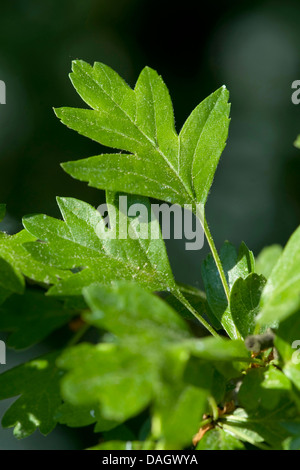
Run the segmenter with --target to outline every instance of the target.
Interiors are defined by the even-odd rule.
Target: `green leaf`
[[[232,288],[230,296],[230,310],[235,325],[242,338],[244,338],[254,333],[255,325],[255,320],[258,313],[261,294],[266,282],[264,276],[260,276],[255,273],[250,273],[245,279],[241,278],[237,279]]]
[[[151,212],[147,198],[129,198],[128,204],[132,202],[143,205],[147,211],[147,221],[138,217],[126,217],[126,210],[119,210],[116,195],[111,193],[106,196],[109,207],[111,229],[106,229],[104,220],[99,212],[88,204],[71,198],[58,198],[58,202],[64,221],[41,215],[32,216],[24,219],[24,224],[27,230],[42,241],[25,245],[26,249],[37,259],[57,268],[68,270],[77,269],[77,273],[68,278],[61,281],[48,292],[53,295],[70,296],[81,295],[82,288],[96,282],[108,284],[116,280],[133,280],[139,284],[151,290],[177,290],[169,263],[164,243],[161,237],[157,220],[151,220]],[[128,225],[131,231],[123,240],[119,220],[125,220],[126,231]],[[157,233],[158,238],[151,237],[151,229]],[[113,216],[112,208],[115,208],[116,217]]]
[[[55,417],[58,423],[66,425],[72,428],[81,427],[85,427],[95,423],[99,412],[99,405],[91,406],[74,406],[69,403],[63,403],[58,409],[56,413]]]
[[[155,410],[153,422],[157,439],[162,439],[170,445],[176,444],[180,447],[190,443],[207,405],[207,395],[212,381],[216,382],[214,371],[211,365],[206,364],[201,381],[194,384],[186,381],[188,377],[183,374],[189,355],[189,349],[185,348],[184,340],[190,336],[185,322],[165,302],[131,283],[120,282],[108,287],[95,285],[84,289],[84,296],[92,311],[84,316],[85,320],[95,326],[109,331],[115,335],[114,343],[101,344],[97,346],[87,345],[80,345],[64,352],[59,361],[59,366],[70,371],[62,381],[62,397],[69,403],[78,406],[99,404],[102,418],[122,422],[138,413],[152,403]],[[189,413],[185,423],[181,420]],[[197,403],[197,409],[192,408],[193,403]],[[197,374],[201,370],[198,363]],[[174,409],[171,416],[169,409]]]
[[[81,406],[75,406],[69,403],[63,403],[58,409],[55,416],[56,420],[60,423],[72,428],[83,427],[88,426],[92,424],[97,423],[93,432],[108,431],[114,428],[118,424],[114,421],[106,420],[102,417],[100,408],[98,404],[93,405]]]
[[[191,114],[185,123],[179,135],[180,141],[180,150],[182,166],[182,171],[186,180],[192,178],[193,186],[197,201],[205,204],[213,179],[219,159],[224,149],[228,135],[229,117],[230,106],[228,104],[229,94],[225,86],[218,90],[203,101]]]
[[[241,338],[235,325],[231,314],[229,308],[227,300],[217,267],[211,254],[210,253],[201,266],[201,270],[208,302],[212,311],[218,320],[222,323],[223,327],[232,339]],[[254,260],[253,253],[242,243],[237,254],[234,246],[228,242],[225,242],[220,251],[220,257],[230,290],[238,277],[246,278],[250,273],[254,271]]]
[[[244,406],[246,410],[255,410],[260,407],[269,410],[276,409],[283,395],[287,401],[288,399],[291,388],[291,384],[288,378],[278,369],[272,365],[270,365],[265,369],[263,368],[253,369],[249,371],[244,379],[239,392],[238,397],[242,406]]]
[[[151,401],[153,394],[153,385],[156,381],[156,369],[157,365],[150,362],[147,357],[139,356],[125,347],[113,344],[101,344],[97,345],[81,344],[63,352],[58,362],[58,366],[69,371],[62,381],[62,395],[65,400],[75,406],[100,404],[102,416],[106,419],[121,422],[141,412]]]
[[[256,273],[263,275],[267,280],[270,275],[273,269],[281,255],[283,250],[280,245],[271,245],[271,246],[264,248],[260,253],[256,259],[255,268]]]
[[[298,148],[300,148],[300,135],[299,135],[294,143],[294,145]]]
[[[283,450],[300,450],[300,435],[296,436],[290,437],[284,441]],[[299,144],[300,146],[300,141]]]
[[[103,328],[124,339],[129,336],[135,336],[135,341],[139,340],[144,344],[150,342],[158,342],[179,341],[190,336],[186,323],[180,317],[169,305],[159,298],[145,291],[135,284],[128,282],[120,282],[110,286],[102,286],[96,285],[90,286],[84,289],[84,296],[92,312],[85,315],[84,318],[87,322],[99,328]]]
[[[0,375],[0,399],[3,400],[21,395],[10,407],[3,417],[1,425],[5,428],[15,427],[14,434],[18,439],[30,436],[38,427],[42,434],[47,435],[53,430],[56,424],[54,416],[61,403],[59,388],[59,381],[61,377],[61,372],[55,365],[55,361],[57,357],[57,353],[52,353],[9,370]]]
[[[6,342],[8,346],[17,349],[25,349],[43,340],[52,332],[71,320],[71,318],[78,312],[65,309],[62,304],[54,299],[45,297],[44,292],[32,290],[27,290],[23,296],[14,295],[7,300],[0,308],[0,330],[11,332]]]
[[[119,116],[124,117],[125,113],[133,119],[135,118],[136,110],[135,95],[133,91],[118,74],[109,67],[100,63],[95,63],[93,67],[83,61],[77,60],[72,62],[73,73],[69,74],[73,85],[81,97],[91,108],[97,109],[103,109],[106,113],[119,112]]]
[[[106,189],[150,196],[180,205],[189,204],[193,202],[205,203],[220,156],[224,148],[228,134],[229,118],[228,92],[224,86],[211,95],[196,108],[187,120],[179,136],[175,130],[173,108],[167,88],[161,78],[155,71],[148,67],[141,72],[134,90],[130,89],[125,83],[112,69],[101,63],[95,63],[93,67],[82,61],[74,61],[71,79],[76,90],[92,110],[65,108],[57,109],[56,113],[63,123],[80,133],[106,146],[131,152],[128,154],[115,154],[101,155],[84,160],[64,164],[63,169],[76,178],[88,182],[92,186],[102,189]]]
[[[190,334],[184,321],[168,304],[132,283],[120,282],[107,286],[92,285],[84,289],[84,296],[92,312],[84,314],[84,319],[89,323],[101,329],[106,329],[115,336],[109,338],[111,342],[95,346],[83,344],[64,352],[58,363],[60,367],[69,371],[62,381],[62,394],[67,403],[77,406],[94,406],[98,402],[104,419],[122,422],[140,412],[151,404],[155,410],[153,418],[153,433],[168,446],[176,444],[180,447],[190,444],[207,405],[208,393],[213,393],[217,385],[225,392],[219,375],[211,364],[203,364],[197,359],[192,360],[195,368],[191,369],[190,354]],[[242,344],[232,344],[231,353],[246,354],[248,362],[249,353]]]
[[[0,204],[0,221],[1,223],[4,218],[6,213],[6,205],[4,204]]]
[[[299,269],[300,261],[300,226],[293,234],[289,240],[281,256],[274,267],[262,294],[261,300],[262,310],[256,320],[261,324],[273,324],[284,319],[295,312],[300,306],[300,298],[299,294],[300,288],[300,273]]]
[[[24,281],[22,276],[14,270],[12,266],[8,262],[1,258],[0,259],[0,305],[13,293],[23,294],[24,288]]]
[[[24,230],[12,236],[0,232],[0,258],[10,265],[12,268],[5,267],[3,274],[0,273],[0,289],[2,286],[12,292],[23,293],[25,285],[24,276],[38,283],[48,286],[57,282],[61,278],[66,277],[70,274],[46,265],[42,261],[36,261],[23,246],[24,243],[32,242],[37,239]],[[14,278],[14,288],[11,287],[12,278]],[[6,265],[2,262],[2,266]]]
[[[221,338],[207,337],[208,338],[186,340],[182,341],[181,346],[183,348],[190,352],[190,354],[196,357],[210,361],[232,361],[249,362],[251,361],[250,352],[246,348],[242,340],[229,340],[225,338]]]
[[[300,355],[299,351],[300,339],[300,316],[298,311],[281,322],[279,325],[274,342],[275,346],[279,353],[283,363],[282,366],[283,371],[288,378],[293,382],[296,387],[300,390]]]
[[[153,381],[152,386],[155,393],[155,413],[153,419],[154,433],[158,439],[162,439],[170,445],[184,446],[191,443],[193,435],[197,432],[199,423],[207,405],[207,389],[210,381],[207,375],[208,366],[212,375],[213,369],[208,365],[202,374],[198,364],[197,374],[203,375],[205,374],[200,388],[192,384],[178,382],[182,367],[181,363],[185,364],[187,358],[188,350],[176,354],[175,350],[170,349],[170,356],[166,349],[171,341],[176,344],[190,336],[185,323],[171,307],[160,299],[131,283],[119,282],[110,287],[90,286],[84,290],[84,295],[92,312],[85,315],[85,320],[95,326],[106,329],[118,337],[133,353],[132,362],[139,363],[141,354],[150,364],[157,369],[156,382],[160,376],[161,383],[157,384]],[[144,379],[140,374],[139,382]],[[148,374],[145,369],[141,374]],[[154,369],[152,374],[155,379]],[[170,415],[169,409],[173,410]]]
[[[203,415],[207,408],[207,398],[208,394],[205,390],[192,386],[174,384],[174,387],[162,387],[159,391],[159,399],[155,409],[152,424],[152,431],[154,438],[161,438],[166,442],[168,447],[181,448],[191,445],[193,436],[197,433]],[[199,373],[202,373],[200,367]]]
[[[288,429],[289,425],[296,426],[299,430],[299,423],[298,413],[293,404],[283,399],[275,410],[260,409],[250,412],[238,407],[232,414],[221,419],[222,427],[238,438],[253,445],[265,450],[271,448],[261,443],[265,442],[272,446],[276,451],[282,448],[284,440],[292,434]]]
[[[164,442],[164,448],[169,449],[176,449],[191,446],[193,437],[197,433],[204,414],[210,412],[209,403],[209,398],[214,397],[218,402],[223,400],[225,391],[225,381],[215,368],[213,364],[191,357],[185,366],[183,375],[173,373],[171,376],[165,372],[162,383],[156,390],[156,399],[152,419],[152,436]]]
[[[236,438],[227,432],[220,428],[214,428],[214,429],[207,431],[197,445],[196,450],[245,450],[244,445]]]

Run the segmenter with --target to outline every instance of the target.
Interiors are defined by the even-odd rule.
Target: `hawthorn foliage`
[[[238,249],[227,241],[217,253],[205,216],[201,221],[211,252],[200,268],[205,291],[177,283],[173,276],[158,222],[122,214],[134,235],[125,239],[111,235],[120,231],[119,219],[111,217],[109,227],[99,212],[87,203],[71,198],[57,198],[63,219],[56,219],[42,214],[23,217],[24,230],[13,236],[0,232],[0,330],[8,333],[7,346],[19,350],[29,348],[56,332],[65,332],[65,340],[60,348],[0,374],[0,399],[18,397],[2,417],[2,427],[13,427],[16,439],[27,437],[38,429],[46,436],[59,423],[72,427],[93,426],[99,442],[95,449],[231,449],[300,449],[300,368],[295,341],[300,340],[300,228],[295,231],[284,249],[277,245],[265,248],[256,258],[243,242]],[[198,204],[205,205],[217,166],[228,136],[229,118],[228,90],[222,86],[196,107],[177,134],[172,103],[163,79],[148,66],[142,71],[133,90],[112,68],[100,63],[90,64],[74,60],[71,81],[88,109],[61,108],[54,111],[63,123],[80,134],[111,148],[114,152],[62,164],[63,169],[73,177],[105,191],[107,202],[119,216],[118,195],[128,194],[128,203],[139,203],[149,208],[149,197],[179,205],[191,204],[196,216]],[[160,235],[154,239],[141,235],[154,229]],[[0,204],[0,221],[5,217],[5,205]],[[130,426],[133,418],[138,419],[139,428]],[[76,331],[71,337],[70,328]]]

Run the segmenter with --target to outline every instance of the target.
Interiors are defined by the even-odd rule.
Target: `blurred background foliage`
[[[28,213],[43,212],[53,216],[59,216],[55,200],[56,195],[77,197],[96,206],[103,202],[104,194],[68,177],[59,167],[59,163],[102,153],[108,150],[61,125],[54,115],[52,107],[69,106],[85,107],[68,80],[72,59],[79,58],[89,62],[100,61],[110,65],[133,86],[142,68],[148,64],[162,75],[169,88],[173,101],[178,132],[189,113],[198,103],[222,84],[226,84],[231,93],[232,117],[228,144],[223,154],[207,206],[207,216],[218,247],[226,239],[237,245],[243,239],[256,254],[263,246],[274,243],[284,244],[299,223],[300,203],[300,152],[292,146],[300,127],[300,107],[291,103],[291,83],[300,78],[300,0],[270,1],[259,0],[200,2],[185,1],[177,4],[162,0],[2,0],[0,19],[0,79],[7,83],[7,105],[0,105],[0,201],[8,204],[8,216],[2,228],[14,233],[21,227],[21,217]],[[177,280],[199,284],[199,265],[207,250],[185,252],[182,240],[167,242]],[[19,448],[41,445],[51,447],[76,447],[76,440],[70,434],[61,436],[61,428],[46,441],[37,435],[21,443],[6,442],[6,447]],[[4,445],[0,432],[0,448]]]

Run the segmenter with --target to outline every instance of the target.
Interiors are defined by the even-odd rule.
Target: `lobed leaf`
[[[5,372],[0,375],[0,400],[20,396],[10,407],[3,416],[2,421],[2,427],[7,428],[14,427],[14,434],[18,439],[28,437],[38,428],[42,434],[47,435],[54,429],[56,422],[54,416],[61,403],[59,388],[59,381],[61,377],[61,371],[56,367],[55,363],[58,353],[54,352],[16,367]]]
[[[0,303],[6,299],[10,294],[15,293],[21,294],[24,292],[25,284],[24,276],[29,279],[38,283],[49,286],[56,283],[61,278],[67,277],[70,274],[50,266],[46,266],[42,260],[38,261],[33,258],[24,247],[23,244],[31,242],[37,239],[31,235],[24,230],[12,236],[0,232]]]
[[[49,290],[49,294],[59,296],[80,296],[84,287],[96,282],[108,284],[116,280],[133,280],[150,290],[176,290],[175,282],[172,274],[163,240],[160,233],[159,225],[156,219],[151,219],[151,213],[149,202],[146,198],[135,198],[130,201],[144,206],[147,210],[147,220],[137,216],[127,217],[126,212],[119,210],[115,194],[109,193],[106,200],[115,210],[116,217],[110,217],[110,229],[106,228],[104,220],[98,211],[88,204],[71,198],[58,198],[58,202],[64,221],[41,215],[31,216],[24,219],[24,225],[29,232],[43,242],[25,243],[25,248],[38,260],[64,270],[77,270],[78,272],[62,280]],[[130,227],[132,238],[128,233],[126,239],[119,235],[120,225],[118,221],[121,217],[125,218],[126,229]],[[157,234],[158,238],[151,237],[151,229]],[[146,237],[142,237],[145,231]]]
[[[119,282],[109,286],[94,285],[84,289],[84,296],[92,312],[83,316],[87,322],[99,328],[113,333],[112,344],[101,344],[97,346],[82,345],[65,352],[58,362],[61,367],[70,371],[62,381],[62,391],[64,399],[73,405],[91,405],[98,402],[104,419],[123,421],[133,416],[151,404],[153,408],[152,420],[153,434],[158,439],[162,439],[168,447],[176,445],[180,447],[190,444],[203,414],[207,409],[207,398],[218,383],[218,396],[223,388],[216,376],[214,367],[210,364],[203,364],[195,358],[193,364],[189,362],[190,350],[184,345],[190,335],[185,323],[168,304],[132,283]]]
[[[113,344],[101,344],[97,345],[81,344],[68,350],[64,351],[58,362],[58,366],[69,371],[63,379],[61,388],[63,398],[74,406],[101,404],[101,412],[103,417],[108,420],[122,422],[142,411],[151,401],[153,394],[153,385],[156,381],[156,365],[150,362],[145,358],[136,354],[125,347]]]
[[[149,196],[180,205],[189,204],[193,202],[205,203],[211,186],[214,174],[228,135],[229,118],[228,92],[224,86],[211,95],[198,106],[187,120],[178,137],[175,129],[173,107],[167,88],[162,79],[153,69],[146,67],[141,73],[133,91],[110,67],[96,62],[93,67],[82,61],[74,61],[73,65],[72,82],[77,91],[92,110],[65,108],[56,109],[56,113],[63,123],[72,129],[106,146],[129,152],[131,154],[115,154],[101,155],[87,159],[63,164],[64,170],[75,178],[88,182],[93,187]]]

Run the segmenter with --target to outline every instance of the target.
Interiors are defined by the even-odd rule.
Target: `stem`
[[[199,429],[211,423],[212,423],[213,419],[214,418],[208,418],[204,420],[199,423]]]
[[[251,358],[251,362],[252,364],[256,364],[262,366],[266,366],[266,364],[263,360],[256,358]]]
[[[209,404],[211,408],[213,416],[213,420],[216,421],[218,420],[219,416],[219,410],[216,402],[213,396],[210,396],[208,399]]]
[[[197,297],[201,298],[206,299],[206,294],[198,288],[184,284],[178,282],[176,283],[180,290],[183,294],[188,294]]]
[[[175,289],[172,293],[193,315],[211,334],[216,337],[219,337],[218,333],[217,333],[211,325],[197,312],[179,290]]]
[[[84,335],[88,330],[90,327],[90,325],[86,324],[81,328],[80,328],[70,340],[67,345],[67,347],[70,347],[76,344]]]
[[[203,225],[203,229],[209,245],[212,254],[217,268],[220,276],[221,280],[226,296],[229,305],[230,296],[230,292],[229,288],[220,258],[219,257],[216,247],[208,226],[205,216],[204,215]]]

